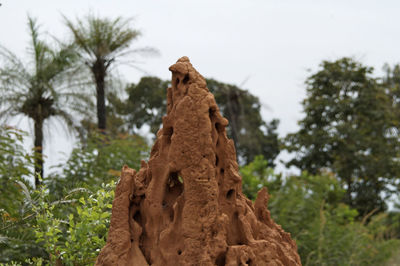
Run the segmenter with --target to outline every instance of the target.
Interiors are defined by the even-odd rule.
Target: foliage
[[[18,214],[18,205],[16,199],[22,196],[20,192],[20,187],[13,181],[18,181],[26,183],[34,175],[32,169],[34,158],[30,155],[25,153],[22,145],[23,139],[26,133],[15,128],[6,126],[0,126],[0,198],[2,199],[0,202],[0,209],[4,210],[4,215],[7,215],[11,217]]]
[[[49,262],[53,265],[57,262],[61,262],[65,265],[93,265],[100,250],[105,244],[111,213],[111,203],[114,196],[115,182],[111,181],[108,185],[103,185],[95,192],[84,193],[77,198],[72,195],[79,192],[88,190],[76,189],[70,192],[64,199],[48,204],[46,200],[49,198],[47,187],[43,186],[39,192],[41,200],[35,208],[36,218],[35,234],[37,241],[43,245],[49,255]],[[72,211],[66,213],[64,208],[57,212],[56,209],[61,204],[72,204],[74,208]]]
[[[80,264],[87,264],[94,261],[103,246],[105,246],[107,233],[109,226],[111,214],[112,201],[114,197],[115,182],[112,182],[102,187],[86,199],[82,197],[78,201],[84,205],[76,207],[77,215],[69,214],[69,225],[67,241],[65,244],[64,250],[61,252],[63,260],[75,262],[73,265]]]
[[[254,197],[254,190],[244,189],[248,186],[253,186],[258,182],[269,188],[270,197],[269,208],[273,219],[283,227],[285,231],[290,232],[297,243],[299,252],[303,265],[381,265],[400,248],[400,241],[394,238],[392,226],[387,224],[388,219],[387,214],[383,213],[372,217],[364,217],[363,221],[357,221],[358,211],[340,202],[345,192],[333,174],[327,173],[320,175],[311,175],[304,173],[300,176],[290,176],[284,179],[274,174],[271,169],[265,170],[266,161],[259,157],[255,161],[241,169],[244,191],[250,197]],[[365,223],[370,220],[368,224]]]
[[[386,63],[383,69],[385,73],[384,77],[380,80],[381,85],[385,88],[387,93],[391,96],[394,107],[394,113],[395,111],[397,117],[399,117],[400,113],[400,65],[398,64],[397,64],[392,67],[391,67],[387,64]]]
[[[0,118],[9,118],[22,115],[33,121],[34,127],[34,146],[37,153],[35,160],[35,172],[39,172],[43,177],[43,157],[42,153],[43,141],[43,127],[49,122],[50,118],[57,118],[70,128],[75,130],[77,126],[70,112],[72,110],[78,110],[84,112],[83,102],[87,98],[85,94],[73,90],[69,77],[75,72],[73,67],[75,57],[70,46],[59,45],[53,49],[50,44],[39,38],[40,34],[39,27],[35,19],[28,17],[28,24],[31,41],[29,49],[31,61],[31,64],[26,64],[10,51],[4,47],[0,47],[0,57],[2,63],[0,69],[0,108]],[[36,178],[36,186],[39,180]]]
[[[343,58],[333,62],[323,61],[320,70],[307,79],[307,97],[303,103],[305,118],[299,122],[300,130],[293,134],[289,134],[285,140],[286,147],[289,152],[296,152],[296,157],[287,163],[293,165],[317,175],[326,167],[336,174],[341,181],[341,185],[346,188],[345,202],[359,211],[362,216],[375,209],[382,211],[386,208],[383,195],[389,197],[392,193],[388,185],[394,183],[400,174],[400,165],[397,159],[399,152],[398,119],[393,111],[392,99],[385,89],[371,75],[373,69],[365,66],[349,58]]]
[[[278,190],[282,183],[282,179],[281,175],[275,175],[273,169],[269,167],[268,162],[261,154],[255,157],[254,161],[240,168],[240,172],[242,176],[242,191],[249,199],[254,200],[256,199],[258,191],[263,187],[267,187],[270,192]]]
[[[73,150],[68,161],[64,164],[60,165],[62,173],[53,175],[51,180],[48,183],[53,194],[62,195],[63,191],[72,189],[76,187],[96,187],[102,183],[107,183],[114,179],[120,175],[120,171],[125,164],[132,168],[138,168],[142,159],[147,157],[148,148],[146,140],[138,135],[120,134],[114,137],[110,135],[106,135],[94,132],[89,137],[86,144],[81,144]]]
[[[22,144],[23,137],[27,134],[14,128],[5,126],[0,126],[0,221],[0,262],[7,262],[31,256],[37,256],[43,253],[40,248],[36,245],[33,232],[26,227],[32,217],[30,210],[30,202],[36,200],[25,196],[29,195],[30,184],[27,180],[33,177],[33,166],[34,157],[24,152]],[[30,199],[28,202],[24,199]]]
[[[241,164],[249,163],[258,155],[262,155],[267,159],[270,166],[274,166],[274,160],[279,153],[279,147],[277,130],[278,124],[278,120],[273,120],[267,124],[261,117],[261,104],[258,98],[247,91],[241,89],[236,86],[219,82],[212,79],[207,79],[207,86],[214,95],[221,112],[229,121],[227,131],[229,136],[234,140],[238,157]],[[152,133],[156,134],[162,122],[162,118],[166,113],[166,90],[169,85],[169,81],[164,81],[156,77],[143,77],[138,84],[131,84],[126,89],[129,96],[126,106],[125,113],[130,124],[137,128],[142,127],[145,123],[149,126]]]
[[[30,173],[25,163],[30,157],[23,153],[17,139],[12,139],[15,130],[7,127],[4,132],[10,134],[1,134],[1,143],[0,158],[10,158],[0,162],[1,180],[6,185],[0,196],[6,200],[0,202],[5,208],[1,210],[0,237],[0,262],[8,262],[15,261],[21,263],[28,258],[39,260],[41,258],[46,263],[54,264],[57,260],[62,262],[66,265],[85,265],[92,264],[94,259],[105,242],[115,181],[118,177],[123,164],[127,164],[132,167],[139,167],[140,159],[146,156],[147,146],[145,140],[138,136],[124,135],[114,138],[100,134],[95,134],[88,138],[88,144],[75,149],[70,158],[62,167],[63,173],[55,174],[36,190],[32,190],[28,183],[20,182],[19,177]],[[7,178],[8,168],[13,165],[6,165],[10,161],[14,162],[16,178]],[[109,185],[99,185],[105,182]]]
[[[61,199],[53,201],[47,186],[42,184],[37,190],[28,191],[28,187],[24,187],[25,198],[21,201],[26,203],[26,216],[20,220],[14,219],[6,224],[2,224],[3,228],[11,229],[21,234],[29,234],[29,242],[24,245],[16,245],[13,254],[10,246],[5,248],[3,254],[1,261],[6,262],[26,262],[27,257],[40,266],[42,262],[46,265],[56,265],[60,263],[64,265],[92,265],[94,262],[101,248],[105,245],[107,232],[109,225],[111,213],[110,214],[112,200],[114,197],[115,180],[106,185],[102,184],[95,193],[83,188],[77,188],[69,192]],[[9,236],[3,236],[2,240],[7,243],[7,241],[12,241]],[[25,251],[28,244],[34,246]]]
[[[162,123],[162,118],[166,113],[166,108],[167,104],[166,99],[166,93],[167,89],[170,85],[170,82],[162,80],[156,77],[142,77],[137,84],[130,84],[126,89],[129,96],[126,105],[125,113],[127,113],[128,123],[139,129],[146,123],[150,128],[150,132],[156,135],[157,131],[159,130]]]
[[[219,82],[213,79],[207,79],[207,86],[214,95],[217,103],[222,113],[229,121],[228,134],[234,141],[239,162],[243,164],[247,164],[254,160],[255,156],[259,155],[263,155],[268,162],[269,166],[275,166],[274,161],[280,152],[277,129],[279,122],[276,118],[268,123],[264,121],[261,115],[261,104],[258,97],[245,90],[241,89],[234,85]]]

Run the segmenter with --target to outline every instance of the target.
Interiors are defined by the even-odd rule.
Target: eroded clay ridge
[[[183,57],[169,68],[172,73],[172,87],[167,89],[167,115],[163,117],[163,127],[159,131],[148,163],[143,161],[139,173],[125,166],[122,171],[120,183],[117,185],[107,243],[98,256],[96,265],[133,265],[137,266],[152,265],[159,266],[198,265],[301,265],[296,244],[286,232],[272,220],[267,209],[268,195],[265,188],[260,191],[254,205],[242,192],[242,184],[238,169],[233,141],[227,138],[225,128],[229,122],[220,113],[213,96],[206,86],[205,80],[192,66],[187,57]]]

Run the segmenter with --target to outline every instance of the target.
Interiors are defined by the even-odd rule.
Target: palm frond
[[[61,118],[65,123],[62,123],[66,125],[67,125],[69,129],[73,129],[78,126],[76,122],[74,121],[73,116],[69,113],[61,109],[57,109],[56,111],[55,109],[55,116],[57,116]]]
[[[75,26],[73,22],[63,15],[64,22],[66,25],[71,31],[74,37],[76,45],[81,49],[85,51],[88,54],[92,54],[92,52],[88,45],[87,40],[85,36],[87,36],[87,33],[84,26],[83,22],[79,19],[77,19],[77,26]]]
[[[3,64],[0,70],[0,81],[3,82],[24,84],[25,86],[31,80],[31,76],[25,66],[19,58],[12,52],[5,47],[0,44],[0,58]]]
[[[91,62],[101,58],[107,61],[111,60],[116,57],[116,55],[122,52],[131,45],[132,41],[138,38],[142,34],[137,30],[131,29],[130,24],[132,22],[132,18],[125,19],[118,17],[112,20],[107,18],[99,18],[93,15],[88,15],[84,21],[79,19],[77,19],[75,24],[70,20],[65,17],[64,18],[66,25],[71,31],[74,37],[76,45],[84,52]]]
[[[142,56],[156,56],[160,55],[160,54],[159,50],[151,47],[144,47],[142,48],[131,49],[129,50],[120,52],[115,54],[116,59],[117,58],[133,56],[137,55]]]
[[[37,20],[29,16],[28,17],[28,26],[30,35],[32,39],[32,42],[31,51],[34,57],[34,61],[36,73],[36,75],[39,79],[40,73],[51,55],[52,52],[49,46],[43,41],[39,39],[39,33],[40,35],[39,28],[40,28],[37,22]]]

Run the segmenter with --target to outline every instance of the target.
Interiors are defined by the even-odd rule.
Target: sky
[[[42,26],[41,30],[64,40],[68,39],[69,35],[62,19],[62,14],[71,19],[81,18],[89,13],[112,18],[119,16],[134,18],[132,26],[142,32],[141,38],[133,44],[132,48],[150,46],[158,49],[161,56],[149,58],[138,58],[140,67],[146,70],[146,74],[168,79],[171,75],[167,68],[182,56],[188,56],[194,66],[203,76],[216,79],[223,82],[240,85],[258,97],[263,105],[262,115],[266,121],[276,118],[280,119],[279,134],[283,136],[298,129],[297,121],[303,117],[301,102],[305,96],[305,80],[312,71],[316,71],[322,60],[335,60],[342,57],[352,57],[376,69],[376,75],[382,74],[381,68],[385,63],[394,64],[400,62],[399,1],[341,0],[204,0],[200,1],[168,0],[149,1],[125,0],[71,0],[65,1],[43,0],[0,0],[0,44],[6,47],[25,60],[29,36],[27,30],[27,14],[36,17]],[[45,144],[44,153],[48,158],[45,165],[45,170],[67,158],[73,146],[73,139],[66,136],[59,130],[51,130],[51,140]],[[145,74],[133,68],[124,67],[119,70],[126,82],[136,82]],[[19,128],[29,130],[27,122],[20,122]],[[26,139],[26,147],[32,146],[32,140]],[[285,160],[289,156],[283,152],[279,158]]]

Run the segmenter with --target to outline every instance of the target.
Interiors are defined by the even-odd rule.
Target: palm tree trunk
[[[92,68],[92,72],[94,76],[96,84],[97,106],[97,107],[98,129],[103,132],[105,132],[106,128],[106,114],[105,93],[105,82],[106,70],[104,64],[101,60],[97,60],[99,61],[96,61]]]
[[[37,187],[41,183],[38,176],[39,175],[43,178],[44,171],[43,170],[43,121],[40,119],[36,120],[38,121],[34,121],[34,132],[35,136],[34,136],[35,164],[35,186]]]

